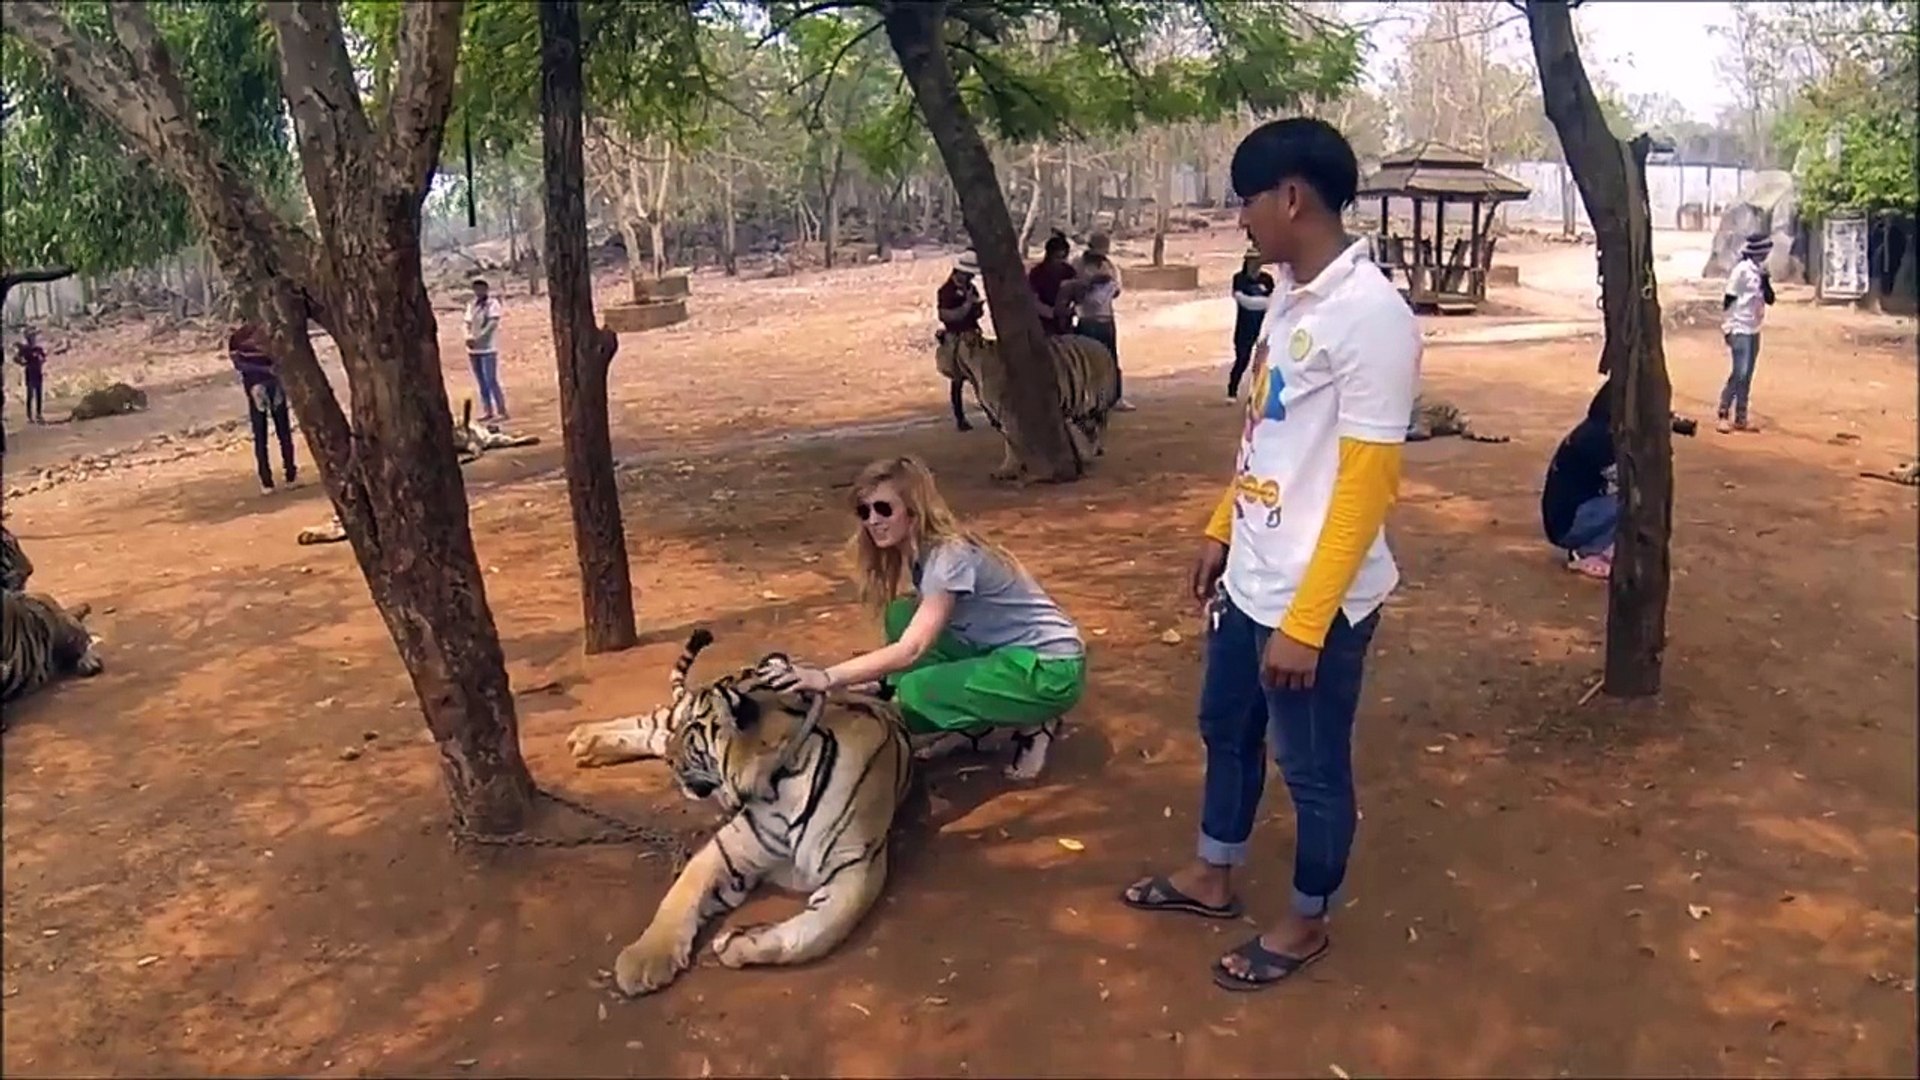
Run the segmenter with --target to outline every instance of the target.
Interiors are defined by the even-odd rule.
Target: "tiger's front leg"
[[[576,725],[567,736],[567,746],[576,766],[582,768],[602,767],[643,760],[659,759],[665,756],[671,733],[662,709],[654,713],[616,718],[608,721]]]
[[[695,938],[705,921],[740,905],[769,868],[771,857],[753,836],[742,813],[728,822],[693,858],[671,886],[642,936],[622,950],[615,961],[615,983],[627,996],[638,996],[664,988],[689,966]]]
[[[1010,481],[1018,479],[1022,471],[1022,466],[1011,442],[1006,441],[1002,463],[989,475],[994,481]]]
[[[804,911],[780,923],[724,930],[714,938],[713,950],[721,963],[734,969],[752,965],[779,965],[804,963],[827,955],[855,929],[881,893],[887,875],[888,855],[883,838],[880,849],[868,861],[845,869],[810,895]]]

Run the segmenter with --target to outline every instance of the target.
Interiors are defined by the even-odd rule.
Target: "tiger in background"
[[[1442,400],[1430,400],[1421,395],[1416,398],[1406,435],[1407,442],[1418,442],[1440,437],[1457,436],[1468,441],[1495,444],[1511,442],[1510,437],[1481,434],[1475,430],[1470,419],[1453,403]]]
[[[0,593],[0,636],[4,645],[4,671],[0,673],[0,701],[14,701],[67,674],[90,678],[103,672],[103,664],[94,649],[92,636],[83,623],[90,613],[90,605],[83,603],[67,610],[50,596],[6,590]]]
[[[1081,335],[1058,335],[1045,338],[1058,383],[1062,412],[1077,462],[1083,468],[1101,454],[1108,417],[1119,398],[1118,364],[1112,352],[1101,342]],[[990,362],[987,357],[998,354],[997,342],[975,331],[952,332],[942,329],[937,336],[936,366],[944,377],[963,379],[973,385],[977,400],[997,430],[1005,431],[999,418],[1005,409],[1006,387],[999,382],[1005,371],[1004,364]],[[1002,464],[992,474],[995,479],[1008,480],[1019,475],[1020,463],[1009,441]]]
[[[473,402],[470,397],[464,399],[461,417],[455,424],[453,431],[458,464],[464,466],[477,460],[489,451],[539,445],[540,437],[531,435],[511,435],[472,423]],[[303,545],[331,544],[346,541],[347,534],[337,512],[326,523],[301,529],[296,538],[297,543]]]
[[[4,525],[0,525],[0,588],[10,592],[23,591],[33,571],[33,565],[16,537]]]
[[[803,911],[783,922],[722,929],[710,948],[725,967],[803,963],[825,955],[848,936],[880,896],[888,869],[888,837],[913,779],[904,719],[892,704],[850,691],[819,694],[772,689],[791,666],[779,653],[692,691],[686,687],[686,672],[713,637],[700,629],[691,636],[675,668],[665,753],[678,785],[690,799],[714,798],[732,816],[690,861],[671,886],[643,935],[620,952],[613,972],[624,994],[639,995],[662,989],[690,965],[695,939],[704,923],[741,905],[763,878],[778,887],[811,892]],[[577,748],[595,725],[582,725],[568,741]]]

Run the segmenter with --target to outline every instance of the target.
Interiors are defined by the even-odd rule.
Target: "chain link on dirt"
[[[672,831],[653,826],[633,824],[536,785],[533,790],[534,799],[548,801],[606,827],[601,831],[574,837],[534,835],[524,830],[508,835],[485,835],[476,833],[463,824],[453,823],[449,829],[455,841],[488,847],[567,849],[591,846],[636,843],[652,852],[670,856],[676,874],[690,857],[691,850],[687,839]]]

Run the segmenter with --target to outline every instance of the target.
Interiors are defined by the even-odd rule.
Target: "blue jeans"
[[[1720,396],[1717,416],[1726,419],[1731,408],[1733,419],[1743,425],[1747,421],[1749,395],[1758,355],[1760,339],[1758,334],[1729,334],[1724,336],[1731,351],[1731,372]]]
[[[1620,498],[1617,492],[1590,498],[1576,509],[1574,520],[1556,545],[1578,556],[1589,556],[1606,550],[1614,544],[1620,512]]]
[[[481,353],[469,353],[470,365],[478,387],[483,415],[504,416],[508,411],[498,378],[498,352],[485,352]]]
[[[1292,899],[1294,910],[1306,917],[1326,916],[1345,877],[1357,819],[1350,741],[1360,696],[1365,657],[1380,616],[1377,611],[1355,625],[1338,614],[1322,648],[1311,690],[1276,690],[1261,685],[1260,658],[1273,631],[1249,619],[1222,591],[1212,603],[1198,721],[1206,752],[1199,858],[1217,867],[1243,864],[1266,777],[1265,746],[1270,738],[1295,808],[1297,830]]]

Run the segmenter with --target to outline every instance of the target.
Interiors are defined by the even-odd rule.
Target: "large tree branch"
[[[204,232],[218,244],[220,235],[246,234],[258,241],[259,273],[289,281],[305,293],[311,314],[325,325],[323,296],[315,272],[317,252],[312,238],[274,212],[246,180],[227,163],[191,116],[182,84],[143,4],[118,0],[109,7],[116,42],[77,35],[53,5],[43,0],[16,0],[7,5],[8,30],[93,109],[120,130],[132,147],[182,184]]]
[[[13,287],[22,284],[51,282],[61,280],[74,274],[75,270],[71,266],[60,265],[7,271],[0,275],[0,305],[4,305],[5,300]]]
[[[353,177],[364,183],[372,180],[373,156],[372,132],[356,87],[336,5],[322,0],[298,0],[265,4],[266,14],[275,32],[282,72],[283,92],[293,117],[306,186],[324,235],[344,211],[334,177]]]
[[[393,185],[399,189],[424,192],[433,175],[451,106],[461,37],[464,3],[460,0],[438,0],[404,6],[399,29],[397,91],[381,124],[379,155]]]

